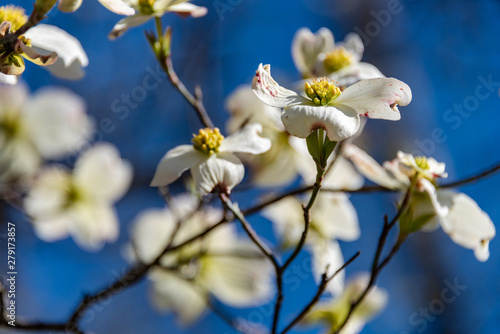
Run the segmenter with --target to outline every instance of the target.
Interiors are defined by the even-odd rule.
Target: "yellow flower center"
[[[428,163],[427,157],[423,156],[417,156],[415,157],[415,161],[417,165],[417,166],[423,170],[427,170],[431,168],[430,167]]]
[[[305,92],[310,99],[317,105],[327,105],[341,94],[341,90],[337,87],[333,81],[325,77],[320,79],[315,79],[312,81],[305,83]]]
[[[207,128],[203,129],[200,129],[198,135],[193,134],[194,138],[192,140],[194,148],[198,150],[207,154],[212,154],[217,153],[219,148],[222,143],[224,136],[220,132],[219,128],[210,129],[212,128]]]
[[[138,5],[140,14],[145,15],[150,15],[154,13],[154,8],[153,8],[155,1],[156,0],[138,0]]]
[[[0,6],[0,24],[6,21],[11,24],[11,32],[14,32],[23,26],[27,22],[28,18],[23,8],[12,5]]]
[[[352,57],[350,53],[343,47],[339,47],[328,53],[327,53],[325,58],[323,62],[325,69],[330,73],[336,72],[342,68],[347,66],[352,63]]]

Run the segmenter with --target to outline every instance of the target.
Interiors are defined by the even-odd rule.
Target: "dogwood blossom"
[[[28,89],[23,85],[18,84],[14,86],[0,86],[0,164],[1,168],[0,181],[5,182],[31,177],[41,165],[42,159],[58,159],[69,153],[73,153],[82,147],[93,132],[93,121],[85,114],[85,102],[78,96],[66,89],[60,88],[45,88],[40,90],[32,96],[28,96]]]
[[[311,213],[310,229],[306,239],[306,246],[312,254],[312,268],[315,280],[319,282],[323,273],[328,269],[327,274],[331,275],[344,264],[344,258],[337,240],[353,241],[359,238],[360,232],[356,211],[345,193],[319,193]],[[281,238],[285,247],[296,246],[304,229],[304,214],[301,202],[297,199],[289,197],[265,208],[262,212],[263,216],[272,221],[277,233]],[[328,286],[329,291],[335,294],[342,292],[344,280],[344,272],[341,272]]]
[[[410,233],[418,230],[427,231],[432,231],[441,226],[454,242],[466,248],[474,250],[474,254],[479,261],[486,261],[489,256],[489,242],[496,234],[495,227],[489,216],[481,210],[475,201],[465,194],[451,190],[439,188],[436,182],[439,177],[447,177],[444,163],[438,163],[434,158],[415,157],[410,154],[398,152],[398,157],[392,161],[386,162],[381,166],[364,151],[353,145],[349,145],[346,149],[346,153],[361,173],[374,182],[390,189],[406,191],[410,185],[412,177],[418,177],[410,206],[400,219],[404,233]]]
[[[122,160],[117,149],[109,144],[101,144],[93,147],[82,154],[76,162],[72,173],[62,167],[48,167],[42,170],[33,186],[30,190],[24,202],[27,215],[31,218],[36,234],[42,239],[50,242],[65,238],[70,234],[81,248],[89,250],[96,250],[102,247],[105,241],[115,241],[119,233],[119,225],[116,213],[112,205],[123,196],[129,187],[132,179],[132,169],[130,164]]]
[[[58,27],[42,24],[32,27],[25,33],[19,37],[15,43],[4,44],[0,46],[0,71],[3,75],[0,78],[0,82],[11,84],[17,83],[17,77],[25,70],[24,58],[38,65],[43,66],[54,75],[66,79],[80,79],[84,74],[82,68],[88,66],[88,58],[79,41],[74,37]],[[0,7],[0,38],[9,35],[14,37],[13,33],[20,28],[27,22],[28,18],[22,8],[10,5]]]
[[[362,80],[342,91],[331,81],[327,79],[316,79],[305,84],[305,91],[307,97],[302,96],[293,91],[283,88],[271,77],[270,66],[260,64],[252,83],[252,88],[256,95],[265,103],[271,106],[284,109],[281,118],[285,127],[290,134],[304,139],[313,131],[319,128],[325,129],[330,141],[339,141],[354,135],[360,127],[360,116],[391,120],[400,120],[400,115],[397,105],[405,106],[411,102],[411,90],[404,82],[391,78],[378,78]]]
[[[122,35],[127,30],[132,27],[138,26],[146,22],[155,17],[161,17],[167,12],[173,12],[183,16],[201,17],[207,14],[207,8],[194,5],[194,4],[189,3],[189,0],[129,0],[98,0],[101,4],[114,13],[128,16],[125,18],[120,20],[114,27],[109,35],[109,38],[114,39]]]
[[[167,185],[175,181],[185,170],[190,169],[196,185],[196,190],[202,195],[208,194],[217,187],[222,192],[230,193],[233,187],[240,183],[244,175],[244,167],[242,163],[233,153],[237,152],[259,154],[268,151],[272,145],[270,140],[259,136],[263,127],[259,124],[248,124],[240,130],[226,138],[221,135],[218,128],[212,129],[208,128],[200,130],[198,135],[194,135],[193,145],[181,145],[167,152],[158,165],[151,186],[155,187]]]
[[[309,78],[321,76],[326,76],[338,83],[340,87],[347,87],[360,80],[385,77],[373,64],[361,62],[362,57],[364,50],[364,46],[360,37],[355,33],[349,33],[343,42],[335,43],[333,34],[328,28],[321,28],[314,34],[307,28],[301,28],[296,33],[292,42],[292,57],[297,68],[302,74],[304,78]]]
[[[306,324],[313,324],[320,323],[325,325],[328,329],[327,333],[334,332],[345,319],[347,315],[352,302],[358,298],[367,286],[370,280],[370,276],[367,272],[358,275],[349,282],[341,295],[329,302],[320,303],[307,315],[303,321]],[[349,320],[340,332],[342,334],[356,334],[360,333],[366,323],[376,316],[380,311],[386,307],[388,300],[388,295],[385,290],[374,286],[352,314]]]
[[[184,324],[198,319],[207,307],[207,302],[211,294],[230,306],[237,307],[254,306],[267,301],[270,296],[272,267],[253,245],[246,241],[238,240],[235,225],[225,224],[205,236],[173,252],[169,252],[161,257],[159,267],[153,267],[148,276],[153,284],[153,300],[160,309],[174,312]],[[222,219],[222,212],[210,207],[206,207],[192,214],[197,205],[193,196],[181,195],[173,198],[170,202],[170,209],[151,209],[140,214],[133,225],[132,236],[133,251],[137,260],[149,264],[159,256],[171,240],[173,246],[191,238]],[[173,235],[178,220],[188,215],[189,219],[184,220],[178,231]]]

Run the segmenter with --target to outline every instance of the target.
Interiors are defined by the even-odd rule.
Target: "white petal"
[[[58,9],[63,12],[73,12],[75,11],[81,6],[82,0],[59,0],[58,5]]]
[[[39,153],[28,138],[20,137],[22,138],[15,138],[2,145],[1,144],[0,157],[0,165],[3,169],[0,178],[0,182],[7,181],[11,181],[11,178],[29,178],[36,173],[42,162],[42,160]]]
[[[384,308],[385,308],[388,302],[388,295],[386,291],[376,286],[374,286],[366,296],[357,309],[353,314],[354,318],[363,325],[379,313]],[[368,273],[362,273],[357,276],[348,282],[345,292],[346,300],[349,301],[356,300],[368,284],[370,277]],[[362,328],[362,326],[357,326],[358,328]]]
[[[380,70],[373,65],[368,63],[360,62],[345,67],[329,75],[328,78],[338,83],[337,86],[342,87],[348,87],[361,80],[376,78],[386,78],[380,71]]]
[[[108,36],[110,39],[114,39],[120,36],[124,33],[130,28],[138,26],[150,20],[154,16],[150,15],[135,15],[129,16],[124,18],[117,22]]]
[[[76,186],[87,194],[91,195],[97,202],[101,201],[112,203],[116,201],[124,195],[130,186],[132,179],[132,167],[129,163],[121,159],[119,151],[112,144],[97,144],[82,154],[77,161],[74,168],[74,182]]]
[[[207,155],[197,150],[191,145],[181,145],[172,149],[165,154],[158,165],[153,179],[150,185],[154,187],[167,185],[175,181],[184,171],[197,165],[208,159]]]
[[[322,274],[326,272],[328,277],[334,274],[344,263],[342,252],[339,245],[336,241],[327,241],[324,239],[320,239],[313,243],[310,247],[312,251],[312,269],[314,277],[317,283],[320,283]],[[343,291],[345,276],[345,271],[343,270],[328,284],[327,289],[329,292],[335,295],[339,294]]]
[[[293,60],[296,67],[303,75],[310,75],[314,68],[318,55],[323,52],[331,51],[334,47],[334,38],[332,32],[326,28],[321,28],[314,34],[307,28],[300,28],[295,34],[292,43],[291,51]]]
[[[405,106],[411,102],[411,91],[407,84],[392,78],[375,78],[360,81],[344,90],[338,98],[333,101],[334,106],[347,106],[351,108],[361,115],[371,118],[375,118],[391,120],[400,120],[400,114],[396,105]]]
[[[254,92],[261,100],[263,102],[271,106],[279,108],[287,108],[291,106],[310,102],[310,101],[294,92],[280,86],[271,76],[270,69],[270,65],[264,65],[260,64],[252,81],[252,88]]]
[[[335,46],[338,47],[344,47],[353,57],[353,61],[357,63],[361,60],[364,50],[364,46],[363,42],[361,38],[358,34],[351,32],[345,36],[343,43],[339,43]]]
[[[285,127],[290,134],[301,138],[305,138],[313,131],[319,128],[325,129],[330,140],[333,141],[339,141],[347,138],[355,134],[359,128],[360,124],[360,118],[356,112],[349,108],[344,108],[340,110],[334,107],[328,106],[298,105],[285,110],[282,116],[282,120]]]
[[[193,284],[180,278],[176,275],[160,269],[150,271],[149,277],[153,282],[153,289],[152,297],[157,307],[161,310],[166,310],[173,311],[179,318],[183,324],[187,324],[197,320],[206,308],[206,302],[202,292]]]
[[[261,215],[273,222],[274,229],[280,238],[282,243],[286,246],[296,245],[298,242],[304,229],[304,223],[303,210],[300,202],[296,198],[288,197],[265,208],[264,208]]]
[[[26,31],[25,37],[32,39],[32,45],[40,54],[47,54],[53,51],[57,52],[58,58],[54,64],[44,67],[56,76],[69,79],[78,79],[82,77],[84,73],[82,68],[88,65],[88,58],[81,44],[76,38],[59,28],[51,25],[40,24]]]
[[[250,85],[241,85],[234,90],[228,97],[225,104],[230,113],[230,118],[226,125],[226,128],[229,133],[237,132],[244,124],[251,123],[259,123],[263,125],[263,128],[270,128],[279,131],[284,131],[283,125],[280,118],[281,114],[281,109],[269,106],[261,101],[253,92]]]
[[[267,151],[271,148],[271,141],[267,138],[263,138],[259,135],[262,131],[262,125],[257,123],[247,125],[239,131],[231,135],[224,139],[219,149],[222,152],[237,152],[246,153],[259,154],[263,153]]]
[[[364,182],[364,178],[361,174],[357,172],[353,165],[348,160],[341,156],[339,156],[335,162],[332,168],[324,178],[323,182],[323,186],[338,189],[351,190],[355,190],[361,188]]]
[[[471,198],[464,194],[449,190],[438,190],[438,199],[441,203],[449,206],[450,210],[447,216],[442,220],[441,224],[443,229],[450,237],[454,242],[466,248],[473,249],[476,257],[480,261],[486,261],[489,256],[489,251],[488,246],[489,242],[496,235],[495,227],[489,216],[484,211],[480,209],[476,202]]]
[[[360,232],[356,210],[350,201],[347,195],[343,193],[321,193],[318,197],[311,216],[314,226],[322,236],[328,239],[338,239],[348,241],[352,241],[358,239],[360,235]]]
[[[91,136],[93,131],[93,123],[89,118],[85,112],[86,108],[85,103],[82,98],[66,89],[60,88],[46,88],[37,92],[35,96],[26,102],[23,110],[28,133],[34,144],[42,156],[47,159],[58,159],[69,153],[73,153],[82,147],[88,140]]]
[[[0,83],[2,83],[10,85],[16,85],[18,81],[18,76],[14,75],[8,75],[1,73],[0,74]]]
[[[130,16],[135,14],[135,10],[131,7],[125,2],[121,0],[99,0],[99,1],[104,7],[113,12],[117,14],[123,15]]]
[[[409,181],[406,183],[402,183],[391,175],[379,164],[363,150],[352,144],[345,144],[343,152],[344,156],[351,160],[358,171],[371,181],[384,187],[391,189],[401,189],[409,185]]]
[[[96,251],[103,247],[105,241],[115,242],[119,234],[119,224],[117,215],[113,208],[105,203],[89,202],[91,203],[78,203],[70,208],[68,214],[72,217],[72,221],[69,226],[70,231],[76,243],[85,250],[92,251]]]
[[[191,172],[196,185],[197,191],[202,195],[210,193],[216,186],[220,186],[224,190],[231,191],[233,187],[240,183],[244,176],[244,167],[240,160],[236,156],[231,153],[225,152],[221,152],[216,154],[211,155],[209,159],[191,168]]]
[[[214,295],[226,304],[237,307],[254,306],[267,302],[272,292],[271,277],[273,270],[269,262],[264,258],[258,258],[254,259],[245,257],[208,255],[206,260],[204,260],[203,276],[206,281],[207,287]],[[237,252],[241,253],[245,249],[237,249],[233,248],[233,252]],[[251,249],[254,253],[258,252],[253,246]]]
[[[174,12],[183,16],[190,16],[196,18],[201,17],[206,15],[208,11],[206,7],[198,6],[195,5],[190,3],[181,3],[173,5],[172,5],[167,8],[167,11],[172,12]]]
[[[59,168],[48,168],[41,171],[24,200],[24,207],[27,215],[31,218],[37,235],[42,239],[49,242],[65,238],[69,235],[69,226],[72,222],[72,218],[62,212],[66,201],[66,194],[71,182],[70,176],[66,171]]]
[[[286,185],[294,181],[297,176],[296,164],[295,163],[297,159],[294,151],[289,147],[272,147],[270,151],[263,154],[258,158],[262,158],[261,165],[257,167],[257,170],[253,171],[252,180],[257,186],[269,187]],[[271,154],[271,159],[267,160],[267,154]],[[275,142],[272,144],[276,145],[278,143]],[[249,164],[253,164],[251,160]]]
[[[135,220],[133,224],[132,235],[131,242],[136,256],[144,263],[150,263],[165,249],[173,231],[176,221],[169,210],[163,209],[151,209],[142,212]]]

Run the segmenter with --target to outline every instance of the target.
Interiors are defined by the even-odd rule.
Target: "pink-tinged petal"
[[[450,190],[438,190],[438,200],[443,204],[448,206],[451,209],[441,222],[441,226],[454,242],[468,249],[473,249],[477,259],[482,262],[486,261],[489,257],[489,242],[495,237],[496,233],[495,227],[489,216],[481,209],[474,200],[467,195]]]
[[[24,54],[23,55],[26,59],[38,65],[43,66],[48,66],[54,64],[58,58],[58,55],[54,52],[53,51],[46,55],[44,55],[39,52],[34,48],[26,46],[24,43],[20,43],[20,48]]]
[[[117,14],[129,16],[131,16],[135,14],[135,10],[131,7],[125,2],[121,0],[98,0],[104,7],[113,12]]]
[[[261,100],[263,102],[271,106],[279,108],[287,108],[299,104],[312,102],[290,90],[281,87],[271,76],[270,70],[270,65],[264,65],[260,64],[252,81],[252,88],[255,93]]]
[[[355,134],[359,128],[360,124],[360,119],[357,113],[349,108],[346,108],[342,111],[334,107],[328,106],[302,105],[299,105],[288,108],[282,115],[282,120],[286,129],[290,134],[301,138],[305,138],[313,131],[320,128],[325,129],[330,140],[335,141],[343,140]]]
[[[205,195],[211,192],[215,187],[219,187],[224,191],[230,192],[234,186],[240,183],[244,176],[244,167],[240,160],[234,155],[228,152],[222,152],[220,153],[211,155],[206,161],[191,168],[191,172],[196,185],[197,190],[201,195]]]
[[[138,26],[150,20],[154,16],[150,15],[134,15],[132,16],[126,17],[117,22],[108,36],[109,39],[115,39],[120,36],[124,33],[130,28]]]
[[[319,54],[333,50],[334,44],[334,38],[332,32],[326,28],[321,28],[314,34],[307,28],[300,28],[295,34],[292,43],[291,54],[296,68],[305,76],[310,76],[315,66],[316,60]]]
[[[195,5],[190,3],[180,3],[178,4],[172,5],[167,8],[167,11],[172,12],[174,12],[182,16],[190,16],[195,18],[202,17],[206,15],[208,11],[206,7],[198,6]]]
[[[334,100],[332,104],[338,107],[346,106],[351,108],[361,115],[365,117],[392,120],[398,120],[401,118],[397,105],[405,106],[411,102],[412,95],[409,86],[398,80],[391,78],[375,78],[360,81],[344,90],[339,97]]]
[[[156,187],[167,185],[175,181],[184,171],[197,165],[208,159],[207,155],[194,149],[193,145],[182,145],[174,148],[166,153],[158,165],[153,179],[150,185]]]
[[[343,153],[346,158],[350,159],[359,172],[371,181],[386,188],[393,189],[402,189],[409,186],[409,180],[407,177],[407,182],[401,182],[401,180],[395,178],[387,172],[387,170],[375,161],[367,152],[352,144],[346,144],[343,149]]]
[[[81,5],[82,4],[82,0],[59,0],[58,5],[58,9],[63,12],[73,12],[77,10]]]
[[[271,141],[267,138],[263,138],[259,135],[262,131],[262,125],[257,123],[252,123],[254,124],[249,124],[237,132],[231,135],[224,139],[219,149],[222,152],[237,152],[244,153],[259,154],[263,153],[267,151],[271,148]]]

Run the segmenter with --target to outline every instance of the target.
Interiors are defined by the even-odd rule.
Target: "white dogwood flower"
[[[320,128],[325,129],[330,141],[339,141],[354,135],[360,127],[360,116],[391,120],[400,120],[400,115],[397,105],[405,106],[411,102],[411,90],[404,82],[391,78],[379,78],[362,80],[342,91],[331,81],[327,79],[316,79],[305,84],[305,92],[307,97],[302,96],[293,91],[283,88],[271,77],[270,66],[260,64],[252,83],[252,89],[263,102],[271,106],[285,109],[281,118],[285,127],[290,134],[304,139],[313,131]]]
[[[271,284],[271,275],[273,270],[269,263],[250,242],[238,240],[235,225],[227,224],[218,228],[205,236],[161,257],[159,267],[154,267],[148,275],[153,284],[153,300],[160,309],[174,312],[182,323],[189,323],[199,318],[207,307],[207,302],[211,294],[230,306],[237,307],[255,306],[268,300],[272,291]],[[133,251],[137,259],[144,263],[151,263],[160,255],[172,238],[172,246],[177,245],[193,237],[219,221],[223,215],[221,211],[208,206],[192,214],[198,205],[193,196],[182,195],[171,199],[170,209],[151,209],[140,214],[133,225],[132,236]],[[178,220],[189,215],[189,219],[183,221],[178,231],[173,235]]]
[[[466,248],[474,250],[474,254],[479,261],[486,261],[489,256],[489,242],[496,235],[495,227],[489,216],[481,210],[475,201],[465,194],[450,190],[440,188],[435,184],[438,178],[447,176],[444,163],[439,163],[432,158],[420,157],[414,157],[410,154],[398,152],[398,157],[394,160],[385,162],[382,167],[364,151],[353,145],[348,145],[345,150],[346,154],[365,177],[378,184],[390,189],[406,191],[410,185],[412,177],[418,177],[410,206],[400,219],[407,230],[402,232],[409,233],[419,230],[426,231],[432,231],[441,226],[454,242]]]
[[[0,70],[3,75],[0,78],[0,82],[11,84],[17,83],[17,77],[25,70],[24,58],[47,69],[55,76],[67,79],[80,79],[84,74],[82,68],[88,66],[88,58],[80,43],[76,38],[59,28],[51,25],[40,24],[32,27],[25,33],[19,37],[16,43],[7,44],[0,46]],[[0,37],[14,32],[21,27],[27,22],[28,18],[22,8],[14,6],[2,6],[0,9]]]
[[[193,145],[181,145],[167,152],[158,165],[151,186],[155,187],[167,185],[175,181],[185,170],[190,169],[198,192],[202,195],[208,194],[217,187],[222,192],[230,193],[233,187],[240,183],[244,176],[244,167],[242,162],[232,153],[236,152],[258,154],[265,152],[270,149],[271,143],[270,139],[259,137],[263,127],[259,124],[249,124],[237,132],[225,138],[220,133],[218,128],[212,129],[208,128],[200,130],[198,135],[194,135]]]
[[[304,78],[312,77],[314,72],[318,56],[323,53],[333,49],[334,45],[334,38],[332,32],[326,28],[320,28],[314,35],[310,29],[305,27],[299,29],[295,34],[292,43],[291,53],[295,65]]]
[[[352,303],[360,296],[370,281],[370,274],[366,273],[362,273],[351,280],[346,286],[342,294],[331,301],[321,303],[314,307],[310,314],[306,316],[303,322],[307,324],[315,324],[319,323],[325,325],[328,329],[328,333],[335,331],[341,323],[345,320]],[[374,286],[352,314],[345,326],[340,332],[342,334],[356,334],[360,333],[366,323],[372,319],[386,307],[388,300],[388,295],[385,290]]]
[[[183,16],[201,17],[207,14],[207,8],[194,5],[194,4],[189,3],[189,0],[98,0],[101,4],[114,13],[128,16],[120,20],[114,27],[109,35],[109,38],[113,39],[118,37],[131,27],[138,26],[146,22],[155,17],[161,17],[167,12],[173,12]]]
[[[373,64],[361,62],[364,50],[364,46],[360,37],[355,33],[349,33],[345,38],[343,42],[335,43],[333,34],[328,28],[321,28],[314,34],[307,28],[300,28],[295,35],[292,44],[292,57],[297,68],[302,74],[303,78],[308,78],[326,76],[336,82],[341,87],[347,87],[360,80],[385,77]]]
[[[5,85],[0,87],[0,176],[3,182],[13,181],[19,178],[28,178],[34,174],[41,164],[43,159],[59,159],[67,154],[75,152],[85,144],[93,131],[93,122],[85,112],[85,103],[81,98],[70,91],[62,88],[45,88],[40,90],[32,96],[28,96],[28,91],[24,85],[17,85],[13,86]]]
[[[97,250],[102,247],[105,241],[115,241],[119,233],[119,222],[115,211],[112,205],[122,197],[128,189],[132,179],[132,169],[129,163],[122,160],[117,149],[109,144],[101,144],[91,148],[82,154],[76,162],[74,169],[71,173],[62,167],[48,167],[42,170],[33,186],[25,199],[24,204],[27,214],[31,219],[37,235],[42,239],[49,242],[63,239],[70,235],[74,238],[78,245],[87,250]]]

